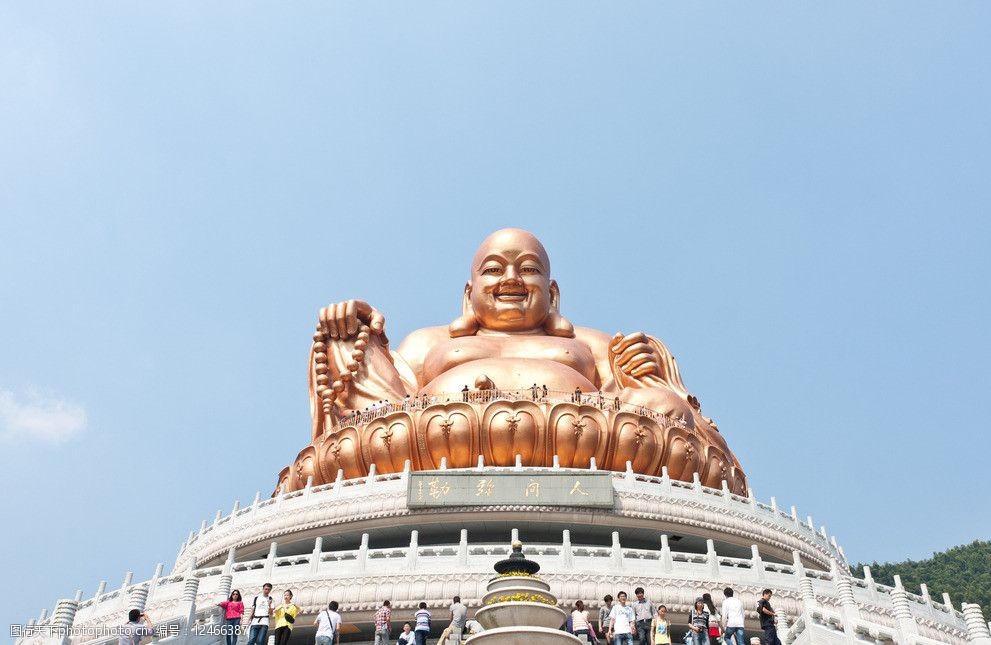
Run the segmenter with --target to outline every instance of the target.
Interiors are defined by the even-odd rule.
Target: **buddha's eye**
[[[498,266],[491,266],[483,269],[482,274],[485,275],[500,275],[502,272],[502,268]]]
[[[531,275],[535,275],[540,273],[540,271],[537,267],[531,266],[525,266],[520,268],[520,273],[522,274]]]

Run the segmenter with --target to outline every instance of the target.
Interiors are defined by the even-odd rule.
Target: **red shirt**
[[[242,602],[238,601],[223,601],[217,604],[225,610],[225,619],[242,618],[244,611],[244,606]]]

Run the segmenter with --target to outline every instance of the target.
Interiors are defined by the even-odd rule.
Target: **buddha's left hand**
[[[642,379],[651,380],[650,375],[659,376],[661,372],[656,353],[643,332],[637,332],[624,336],[620,332],[615,335],[609,345],[610,362],[616,369],[631,380],[638,382]]]

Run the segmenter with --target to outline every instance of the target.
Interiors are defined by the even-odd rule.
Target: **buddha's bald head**
[[[511,333],[537,333],[542,329],[554,335],[571,335],[574,329],[556,313],[559,295],[556,283],[550,279],[550,262],[545,248],[534,235],[522,229],[506,228],[494,232],[483,241],[474,255],[470,269],[470,279],[466,286],[466,300],[465,315],[451,326],[452,335],[474,334],[480,329]]]
[[[504,228],[494,232],[483,240],[473,258],[469,273],[474,274],[489,255],[495,253],[529,253],[534,255],[542,265],[547,275],[550,276],[550,264],[548,255],[545,248],[538,238],[528,231],[517,228]]]

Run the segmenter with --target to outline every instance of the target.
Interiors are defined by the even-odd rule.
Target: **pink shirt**
[[[242,618],[244,611],[244,606],[242,602],[238,601],[223,601],[217,604],[225,610],[225,619]]]

